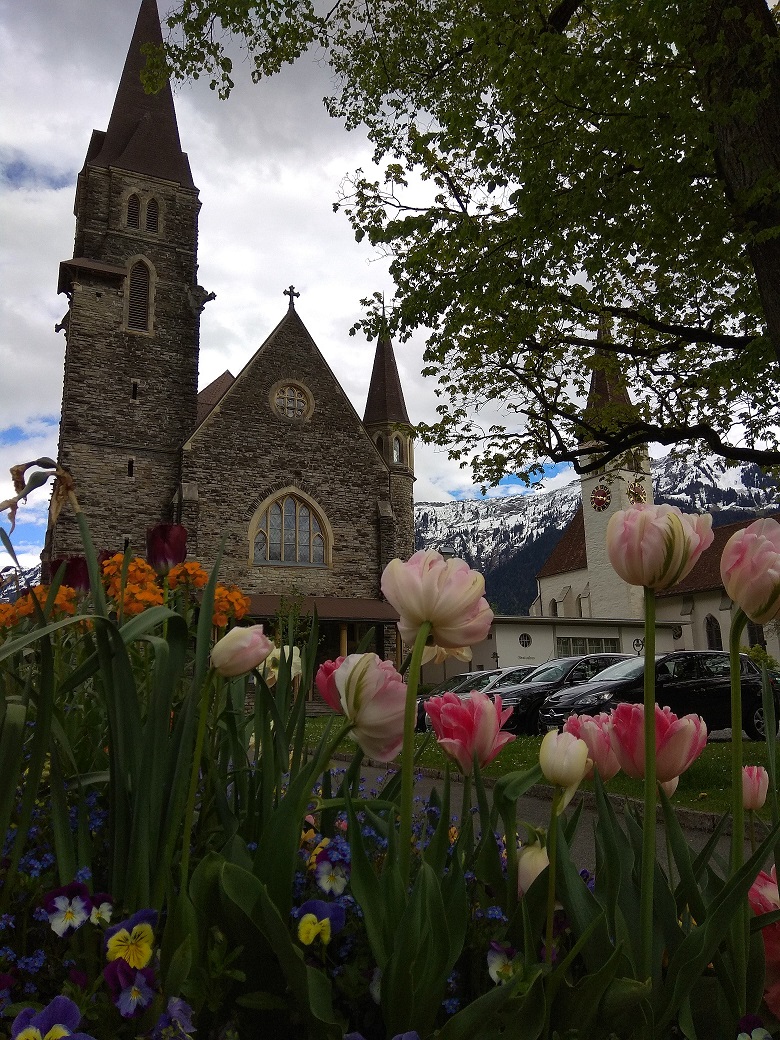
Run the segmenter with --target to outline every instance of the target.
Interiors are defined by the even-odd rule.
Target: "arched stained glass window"
[[[254,565],[275,564],[313,566],[326,566],[326,538],[324,525],[310,506],[296,495],[288,494],[271,503],[261,516],[254,538]]]

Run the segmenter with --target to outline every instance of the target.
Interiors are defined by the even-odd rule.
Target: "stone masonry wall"
[[[168,182],[87,166],[78,183],[75,255],[127,270],[138,257],[146,258],[152,269],[150,292],[153,320],[149,333],[126,330],[126,280],[86,269],[74,273],[70,297],[59,453],[61,462],[71,469],[96,547],[122,550],[125,536],[142,552],[147,527],[167,517],[180,479],[180,446],[195,424],[200,306],[196,278],[197,217],[199,205],[197,193]],[[141,198],[142,228],[146,202],[153,197],[159,203],[159,229],[157,234],[126,227],[127,197],[133,192]],[[55,533],[53,551],[56,556],[81,550],[73,521],[64,513]]]
[[[183,484],[189,495],[184,514],[197,517],[197,557],[208,567],[213,561],[222,537],[226,538],[222,580],[235,582],[247,593],[267,594],[298,593],[319,596],[378,597],[381,570],[380,515],[389,513],[389,469],[377,452],[348,399],[294,310],[290,310],[215,410],[186,445],[183,455]],[[332,566],[250,565],[250,525],[261,504],[270,496],[287,487],[309,496],[333,528]],[[273,388],[285,382],[297,384],[311,395],[315,406],[307,419],[286,419],[273,406]],[[191,497],[197,488],[197,503]]]

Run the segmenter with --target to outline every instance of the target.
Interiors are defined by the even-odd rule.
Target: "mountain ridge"
[[[535,578],[582,501],[580,482],[578,478],[561,488],[504,497],[415,503],[415,549],[438,548],[447,543],[453,546],[456,554],[485,575],[487,598],[498,614],[526,614],[538,592]],[[755,517],[780,508],[778,481],[750,463],[728,468],[721,458],[686,457],[673,453],[651,462],[655,503],[678,506],[684,512],[711,512],[714,526]]]

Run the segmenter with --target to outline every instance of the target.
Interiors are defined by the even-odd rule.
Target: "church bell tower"
[[[156,0],[142,0],[107,129],[94,131],[77,184],[75,206],[76,227],[73,259],[61,262],[58,290],[68,297],[68,310],[57,330],[65,330],[66,348],[58,461],[70,470],[96,546],[118,552],[129,542],[140,552],[148,526],[169,518],[180,477],[182,444],[195,426],[200,314],[208,295],[197,283],[198,194],[180,141],[170,84],[155,94],[145,93],[140,76],[145,62],[142,45],[163,43]],[[58,521],[48,553],[53,557],[81,551],[74,518],[65,511]]]

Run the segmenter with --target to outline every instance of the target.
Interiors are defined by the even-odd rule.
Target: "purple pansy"
[[[64,1035],[73,1040],[95,1040],[90,1035],[76,1031],[80,1021],[81,1014],[77,1005],[67,997],[57,995],[45,1008],[37,1012],[31,1008],[26,1008],[17,1015],[11,1027],[11,1040],[15,1040],[25,1029],[36,1029],[43,1038],[57,1027],[65,1032],[58,1031],[56,1035]]]
[[[121,957],[107,964],[103,972],[112,1000],[122,1016],[127,1019],[136,1017],[151,1003],[155,992],[155,978],[153,970],[149,968],[133,968]]]
[[[192,1021],[192,1009],[180,998],[173,997],[169,999],[166,1011],[159,1018],[151,1034],[150,1040],[187,1040],[195,1030]]]

